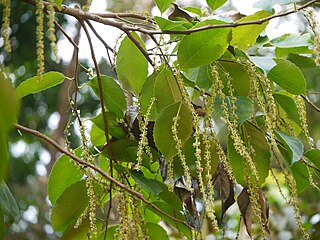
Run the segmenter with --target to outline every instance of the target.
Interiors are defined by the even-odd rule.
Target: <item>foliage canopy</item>
[[[172,1],[153,0],[161,13],[158,17],[139,13],[90,13],[90,0],[80,8],[63,5],[63,1],[21,0],[36,8],[38,74],[23,81],[16,88],[12,88],[8,79],[9,71],[3,68],[0,78],[0,135],[1,170],[0,203],[0,234],[4,235],[4,226],[19,218],[19,209],[5,182],[9,161],[7,146],[9,131],[12,127],[43,140],[62,153],[53,166],[48,179],[48,197],[52,205],[51,223],[55,231],[62,233],[62,239],[125,239],[169,239],[169,235],[176,238],[199,239],[209,234],[224,237],[229,208],[236,206],[250,238],[267,238],[274,231],[269,226],[268,178],[277,183],[279,191],[287,204],[292,206],[300,234],[305,240],[315,231],[312,227],[305,229],[299,210],[299,193],[312,186],[318,192],[320,165],[320,150],[314,146],[318,139],[310,135],[307,120],[306,104],[319,114],[320,110],[307,96],[319,74],[320,37],[312,6],[318,1],[312,0],[298,6],[295,0],[279,1],[284,5],[290,4],[286,11],[275,13],[273,6],[280,2],[259,0],[256,4],[261,10],[251,15],[236,18],[212,13],[226,4],[226,0],[207,0],[208,8],[187,7],[183,10]],[[38,93],[46,94],[47,90],[64,83],[76,88],[68,90],[66,103],[70,108],[65,129],[65,147],[37,130],[18,124],[19,100],[22,104],[28,96]],[[75,49],[75,64],[73,77],[66,77],[62,71],[44,70],[44,14],[48,15],[48,34],[54,56],[57,61],[55,30],[66,36]],[[87,68],[79,64],[77,44],[60,25],[54,15],[62,14],[72,16],[77,19],[88,41],[94,68]],[[291,14],[298,14],[309,21],[310,33],[286,34],[270,40],[264,31],[271,19],[284,17]],[[90,22],[98,22],[121,30],[122,34],[116,39],[116,47],[110,47],[95,30]],[[2,33],[6,52],[10,52],[10,0],[3,2],[3,18]],[[92,94],[85,100],[89,102],[98,100],[99,107],[88,111],[90,117],[85,116],[78,104],[80,91],[84,87],[89,88]],[[97,51],[105,51],[111,71],[105,74],[95,55]],[[80,145],[71,136],[70,126],[75,122],[80,134]],[[98,37],[106,49],[97,49],[92,43],[91,37]],[[80,84],[79,77],[81,71],[88,75]],[[291,193],[285,196],[282,189],[285,185]],[[166,232],[158,223],[162,221],[166,223]],[[163,14],[172,6],[169,17]],[[116,208],[117,216],[112,216],[112,208]],[[86,127],[89,120],[92,124],[88,132]]]

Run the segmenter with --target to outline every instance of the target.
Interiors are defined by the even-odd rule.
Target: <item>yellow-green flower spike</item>
[[[183,152],[183,148],[181,139],[179,139],[178,134],[178,126],[179,116],[177,116],[173,118],[172,132],[173,136],[173,140],[174,140],[176,144],[175,146],[178,152],[178,156],[179,156],[184,173],[185,179],[185,184],[188,190],[191,190],[191,177],[189,167],[188,167],[186,162],[186,158]]]
[[[254,161],[253,160],[253,148],[250,147],[250,143],[248,140],[248,147],[242,139],[239,132],[238,127],[238,117],[236,113],[237,108],[236,105],[236,99],[234,95],[234,89],[232,83],[232,79],[226,71],[225,74],[227,81],[228,92],[230,101],[232,121],[229,115],[228,107],[225,101],[226,97],[223,91],[223,86],[221,78],[216,65],[212,63],[212,75],[214,80],[213,85],[216,85],[217,94],[219,94],[222,102],[221,106],[225,119],[227,123],[231,138],[233,139],[235,149],[239,155],[243,158],[245,163],[244,168],[244,172],[248,185],[248,191],[251,204],[252,204],[253,212],[263,230],[263,223],[261,216],[261,207],[258,201],[259,197],[259,177],[257,169]],[[263,236],[265,233],[262,231]]]
[[[82,10],[85,12],[88,12],[90,8],[92,1],[93,0],[87,0],[86,4],[82,6]]]
[[[151,102],[144,117],[144,120],[139,121],[139,126],[141,122],[140,131],[141,131],[139,145],[138,143],[137,158],[137,164],[135,167],[135,169],[139,170],[141,169],[142,159],[144,148],[149,157],[152,157],[152,154],[150,149],[148,146],[148,140],[147,136],[148,130],[148,125],[150,120],[151,112],[155,100],[154,96],[151,100]]]
[[[313,148],[314,148],[314,145],[311,139],[310,134],[308,128],[307,119],[306,106],[304,100],[301,96],[296,96],[295,99],[296,105],[298,109],[301,125],[306,138],[308,142],[310,147]]]
[[[291,192],[291,197],[290,202],[294,209],[294,215],[298,226],[303,236],[304,240],[309,240],[310,238],[309,234],[304,229],[301,217],[300,212],[298,205],[298,196],[296,184],[294,180],[291,175],[287,175],[287,179],[286,180],[288,184],[289,188]]]
[[[36,30],[37,42],[37,56],[38,68],[37,73],[39,81],[41,81],[45,69],[44,68],[44,22],[44,13],[43,11],[44,5],[42,0],[38,0],[36,4],[37,9],[36,12],[36,18],[37,26]]]
[[[318,30],[316,29],[319,27],[319,23],[317,20],[314,8],[308,7],[303,12],[309,23],[310,27],[314,34],[314,48],[316,55],[316,61],[315,61],[317,65],[320,65],[320,34]]]
[[[118,211],[120,218],[119,230],[117,234],[116,239],[126,240],[130,240],[131,238],[130,227],[129,204],[130,198],[126,193],[122,192],[120,192],[118,196],[119,203],[118,206]]]
[[[10,28],[10,24],[11,6],[11,0],[3,0],[4,7],[3,10],[2,28],[2,35],[4,39],[4,47],[6,52],[11,52],[10,35],[9,36]]]
[[[88,177],[86,181],[87,191],[87,192],[89,199],[89,210],[88,208],[89,220],[90,231],[95,237],[97,234],[97,226],[96,222],[97,222],[96,214],[97,198],[95,194],[93,184],[94,184],[94,180],[93,176],[88,176],[87,174]],[[87,173],[88,175],[88,172]]]
[[[50,41],[51,50],[54,55],[56,63],[60,63],[60,59],[58,55],[58,51],[56,43],[55,26],[54,22],[55,20],[55,13],[54,8],[55,0],[50,0],[50,1],[47,8],[49,17],[48,26],[48,37]]]

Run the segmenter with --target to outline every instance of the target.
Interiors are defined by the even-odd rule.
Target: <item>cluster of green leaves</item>
[[[276,102],[279,122],[274,130],[280,154],[296,182],[299,194],[310,185],[310,165],[319,178],[320,164],[320,149],[308,149],[298,137],[303,130],[298,107],[295,102],[295,96],[307,94],[308,81],[313,81],[320,71],[313,58],[312,39],[310,34],[287,34],[271,40],[261,34],[269,22],[232,28],[214,28],[184,35],[171,34],[170,39],[175,40],[176,46],[170,54],[178,56],[164,62],[150,73],[148,69],[148,62],[137,43],[147,52],[145,44],[137,33],[131,33],[136,42],[131,41],[128,36],[123,38],[117,53],[116,65],[117,79],[103,74],[100,79],[94,77],[86,83],[99,98],[102,91],[106,111],[110,148],[105,148],[105,122],[101,113],[90,119],[92,123],[90,138],[93,147],[100,150],[95,156],[97,166],[121,182],[130,183],[130,187],[142,191],[143,196],[164,212],[175,218],[186,222],[191,226],[199,228],[191,213],[196,207],[185,202],[188,191],[177,184],[174,192],[169,191],[165,176],[161,176],[160,172],[165,172],[165,165],[173,160],[174,166],[174,182],[179,183],[184,173],[172,131],[173,119],[178,117],[177,134],[183,146],[182,151],[186,158],[186,162],[194,179],[198,178],[197,160],[194,153],[194,117],[178,82],[178,71],[189,94],[189,100],[192,104],[203,105],[203,95],[209,94],[214,82],[211,63],[216,62],[224,86],[228,111],[232,115],[231,96],[228,96],[227,78],[231,77],[236,101],[239,131],[245,142],[249,140],[255,152],[254,159],[259,177],[259,187],[263,186],[271,168],[272,156],[268,143],[268,134],[256,103],[250,97],[250,74],[243,63],[243,59],[251,61],[272,83],[273,96]],[[86,233],[90,232],[89,220],[85,219],[75,230],[74,225],[88,207],[90,200],[87,191],[85,172],[66,155],[62,155],[56,162],[50,174],[48,184],[48,195],[52,205],[51,221],[55,231],[64,233],[61,239],[87,239]],[[66,78],[59,72],[47,72],[40,83],[36,77],[27,79],[16,88],[15,92],[9,88],[8,81],[0,79],[0,98],[0,151],[6,153],[6,135],[16,118],[17,100],[60,84]],[[163,219],[182,236],[192,239],[190,228],[183,224],[174,221],[155,209],[144,204],[141,212],[144,216],[150,239],[169,239],[167,233],[158,223]],[[196,16],[192,22],[182,19],[175,21],[156,16],[155,20],[159,29],[187,31],[201,27],[231,23],[231,19],[225,21],[202,17],[200,9],[190,7],[186,9]],[[145,151],[142,156],[142,167],[140,171],[135,170],[139,145],[141,123],[138,119],[128,119],[129,107],[126,100],[127,93],[137,99],[141,120],[152,106],[147,135],[151,154]],[[107,214],[110,192],[106,186],[99,183],[105,179],[98,174],[94,189],[97,199],[97,213],[98,239],[102,239],[106,233],[103,220]],[[221,183],[216,183],[221,190],[222,209],[223,215],[233,203],[233,187],[226,176],[223,182],[218,156],[212,143],[210,149],[212,174],[221,174]],[[246,189],[248,184],[245,173],[245,161],[234,148],[232,137],[224,143],[236,182]],[[18,214],[14,200],[4,184],[0,193],[0,224],[4,225],[3,211],[15,218]],[[270,16],[271,3],[263,5],[259,3],[262,10],[238,20],[238,22],[254,21]],[[247,215],[250,198],[245,189],[239,196],[237,200],[241,215]],[[274,48],[274,57],[256,56],[247,54],[249,47],[251,53],[253,49]],[[217,97],[214,103],[214,120],[224,118],[221,99]],[[227,0],[206,0],[212,12],[222,6]],[[174,1],[155,0],[160,12],[164,13]],[[258,195],[267,221],[267,200],[261,190]],[[117,226],[109,226],[107,239],[113,239],[113,234],[118,231]],[[80,147],[74,150],[76,156],[82,158],[85,147]],[[294,131],[294,136],[280,123],[285,122],[291,125]],[[201,139],[200,149],[204,160],[205,147]],[[6,169],[7,161],[3,161],[5,167],[0,169],[1,179],[4,175],[1,169]],[[149,106],[152,98],[156,98],[155,105]],[[282,1],[283,5],[297,1]],[[55,1],[61,9],[62,1]],[[9,107],[4,103],[8,101],[12,103]],[[114,160],[110,169],[110,158]],[[100,90],[98,80],[103,84]]]

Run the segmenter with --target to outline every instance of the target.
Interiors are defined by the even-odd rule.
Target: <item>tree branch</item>
[[[18,124],[14,124],[14,127],[18,130],[25,132],[45,141],[57,149],[57,150],[66,155],[82,166],[88,167],[98,173],[103,177],[130,194],[134,197],[138,198],[139,199],[149,206],[170,219],[174,221],[182,224],[188,227],[189,228],[193,228],[189,225],[184,221],[173,217],[162,210],[154,204],[148,201],[142,194],[131,189],[129,187],[113,178],[98,167],[90,163],[83,160],[72,153],[65,149],[57,143],[50,138],[43,134],[38,131],[34,130]]]
[[[133,13],[91,13],[97,15],[103,18],[116,18],[114,19],[123,18],[130,18],[142,20],[149,22],[153,24],[157,24],[156,23],[151,17],[147,17],[139,14]]]
[[[320,0],[311,0],[305,4],[292,10],[285,12],[277,14],[264,18],[257,20],[227,24],[207,25],[202,27],[185,30],[151,30],[136,26],[130,26],[122,22],[116,22],[92,13],[84,12],[80,9],[75,8],[71,8],[64,5],[61,10],[56,6],[54,7],[56,12],[58,12],[72,16],[80,20],[90,20],[98,22],[107,25],[115,27],[125,32],[131,31],[135,31],[143,33],[148,35],[165,34],[177,34],[188,35],[192,33],[198,32],[211,29],[224,28],[232,28],[249,25],[259,25],[269,21],[272,19],[281,17],[286,16],[301,10],[317,2],[320,2]],[[34,5],[36,5],[36,0],[21,0],[27,3]],[[49,3],[43,2],[46,10]]]
[[[104,128],[104,132],[106,140],[106,144],[109,152],[110,158],[112,158],[112,154],[110,146],[109,132],[107,118],[104,104],[104,100],[102,84],[100,70],[96,59],[94,50],[91,38],[87,28],[83,21],[79,21],[84,30],[87,37],[91,53],[92,60],[93,60],[96,72],[98,84],[99,93],[99,97],[102,114],[103,118]]]
[[[111,51],[114,55],[114,49],[109,46],[106,42],[98,33],[93,26],[89,20],[86,20],[86,22],[92,31],[98,39],[99,39],[106,49],[109,62],[111,67],[112,67],[112,62],[111,57],[109,51]]]
[[[305,96],[304,95],[300,95],[309,105],[317,111],[320,112],[320,108],[318,107]]]

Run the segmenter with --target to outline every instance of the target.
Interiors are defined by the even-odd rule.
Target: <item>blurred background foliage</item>
[[[32,136],[25,134],[21,136],[19,132],[12,130],[10,137],[10,168],[7,183],[17,202],[22,217],[11,225],[6,231],[6,239],[58,239],[59,235],[54,233],[49,220],[50,203],[47,199],[47,191],[46,187],[48,174],[54,162],[60,154],[43,143],[38,141]],[[15,87],[24,80],[35,75],[37,70],[36,54],[35,19],[35,8],[18,0],[11,0],[11,32],[12,54],[7,54],[2,51],[0,55],[0,62],[4,71],[9,75]],[[62,85],[37,94],[27,96],[21,103],[19,118],[18,122],[28,127],[38,130],[63,144],[64,130],[70,115],[68,101],[63,100],[68,94],[67,89],[72,93],[72,85],[69,90],[70,82],[66,81]],[[270,227],[276,239],[295,239],[299,230],[294,220],[293,209],[287,206],[279,194],[275,182],[269,177],[264,187],[264,189],[268,194],[271,208]],[[300,207],[306,229],[313,228],[312,239],[320,239],[320,193],[308,187],[300,195]],[[107,11],[113,12],[142,11],[153,12],[155,7],[153,0],[107,0]],[[98,101],[92,100],[92,93],[85,87],[80,89],[80,95],[78,105],[83,117],[91,117],[98,108]],[[320,114],[312,109],[307,104],[309,130],[318,147],[320,147]],[[63,61],[59,64],[54,63],[49,47],[49,41],[46,41],[46,71],[53,70],[63,72],[66,76],[70,76],[72,64],[67,61]],[[228,210],[230,217],[227,222],[225,239],[233,239],[237,236],[238,220],[237,208]],[[308,82],[308,96],[316,105],[320,106],[320,75],[312,82]],[[111,75],[112,71],[106,59],[103,58],[100,63],[102,73]],[[70,28],[69,20],[61,14],[56,14],[56,18],[63,28]],[[71,134],[70,138],[75,147],[81,144],[75,128],[70,130]],[[220,11],[235,11],[235,5],[230,0]],[[302,20],[295,24],[299,31],[307,32],[306,22]],[[82,68],[79,73],[79,85],[88,79],[85,70]],[[196,5],[201,6],[199,1],[176,1],[182,6]],[[74,41],[79,43],[79,27],[73,26]],[[80,59],[81,65],[86,67],[91,65],[87,59]],[[290,21],[290,17],[286,17],[278,21],[286,21]],[[68,5],[75,1],[65,0],[64,3]],[[58,40],[62,38],[61,32],[57,31]],[[225,129],[220,129],[219,133],[223,137]],[[240,235],[245,233],[245,228],[241,229]],[[65,49],[59,49],[62,55]],[[284,193],[289,192],[283,187]],[[0,11],[2,15],[2,4]],[[235,212],[234,217],[231,212]]]

